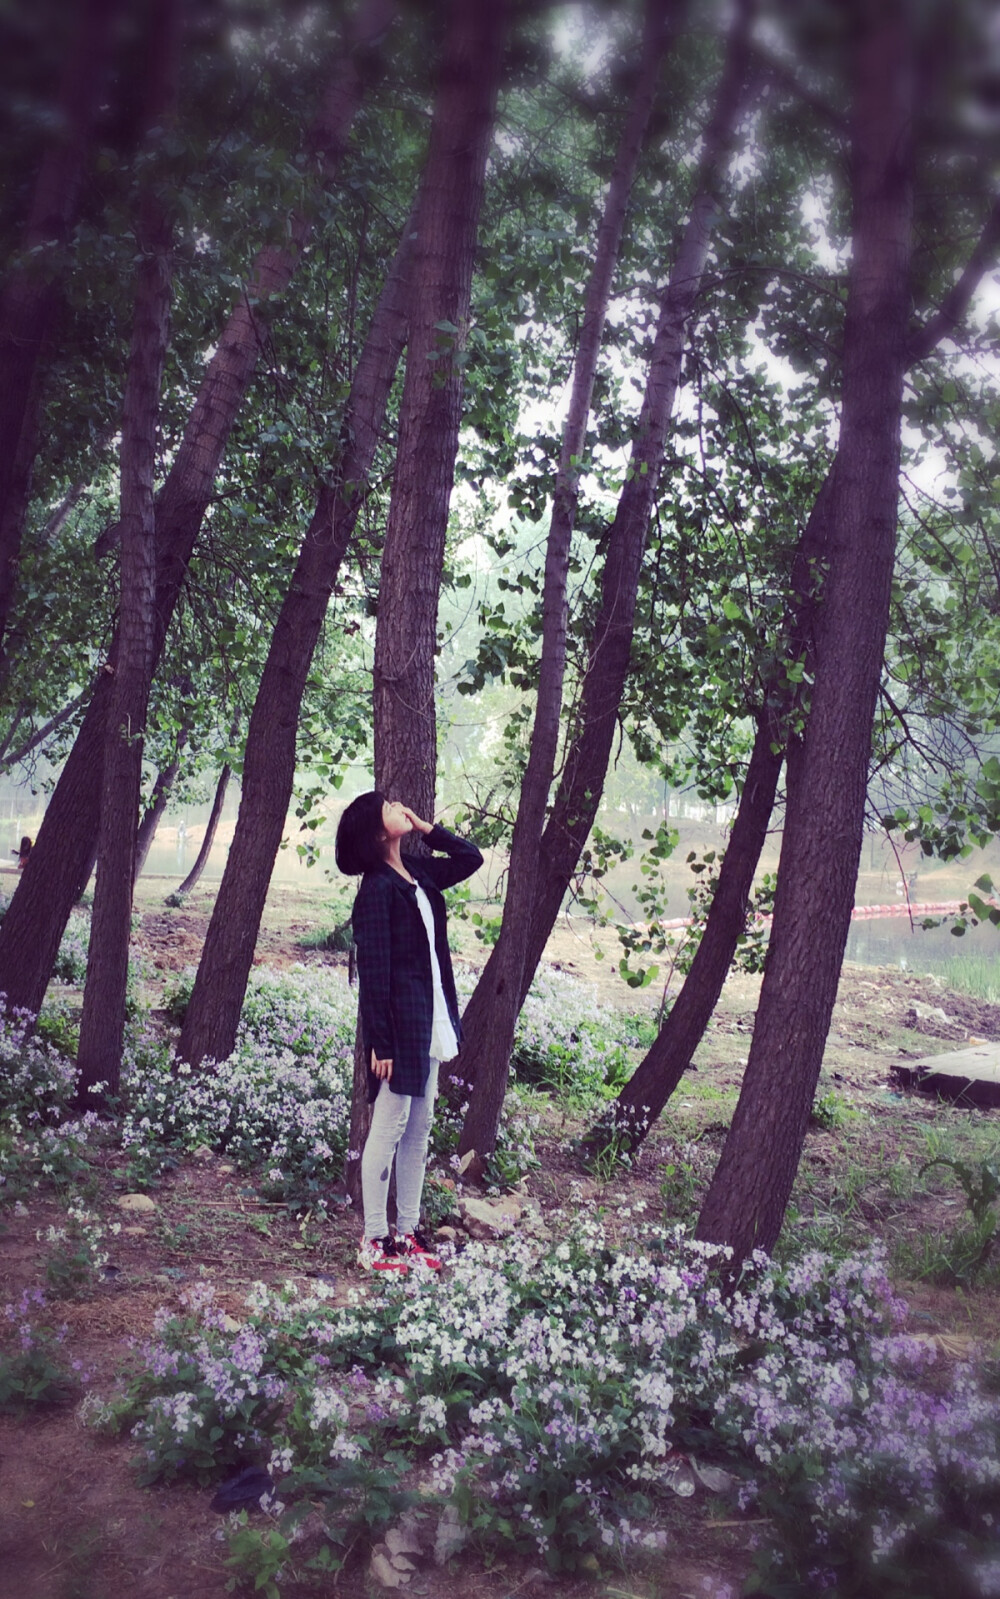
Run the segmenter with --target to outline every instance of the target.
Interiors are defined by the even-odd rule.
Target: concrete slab
[[[1000,1108],[1000,1043],[981,1043],[960,1049],[893,1066],[891,1075],[899,1084],[948,1099],[958,1100],[984,1108]]]

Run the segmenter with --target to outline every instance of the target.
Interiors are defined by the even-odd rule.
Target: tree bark
[[[619,1147],[636,1150],[682,1079],[714,1011],[746,922],[747,904],[771,817],[785,751],[787,718],[793,704],[786,684],[779,684],[758,716],[757,729],[738,809],[721,865],[717,886],[691,967],[657,1038],[593,1136],[598,1143],[613,1133]],[[815,501],[797,551],[792,574],[792,599],[789,607],[787,656],[804,661],[808,678],[815,667],[815,630],[819,592],[816,574],[829,542],[835,466],[831,468]]]
[[[390,393],[405,341],[407,288],[412,254],[412,218],[408,223],[382,291],[352,383],[335,483],[321,491],[273,636],[249,726],[243,768],[241,800],[234,837],[206,937],[179,1047],[182,1057],[197,1066],[206,1058],[223,1060],[232,1052],[271,875],[285,825],[294,783],[297,727],[304,689],[337,574],[361,508]]]
[[[138,252],[133,329],[123,407],[120,459],[122,548],[117,653],[104,744],[98,864],[77,1059],[77,1099],[82,1106],[113,1103],[120,1089],[137,826],[142,776],[143,744],[153,661],[153,610],[156,564],[154,512],[154,484],[161,385],[168,347],[172,282],[173,219],[156,188],[147,182],[139,199],[135,239]],[[180,10],[177,0],[154,0],[149,30],[155,59],[144,113],[148,130],[170,119],[175,108],[180,50]]]
[[[747,0],[738,9],[701,155],[690,213],[661,305],[642,409],[631,453],[628,477],[620,496],[602,576],[601,604],[594,624],[580,704],[563,773],[540,844],[530,919],[519,929],[524,951],[517,1006],[527,992],[598,808],[629,664],[634,616],[642,560],[669,423],[679,383],[682,356],[701,283],[719,207],[718,194],[745,88],[752,6]],[[453,1074],[474,1084],[459,1150],[475,1150],[481,1159],[494,1148],[504,1085],[492,1075],[480,1084],[478,1063],[489,1051],[497,959],[495,946],[463,1017],[463,1047]]]
[[[231,768],[227,763],[222,767],[204,837],[192,869],[176,891],[176,898],[183,897],[194,888],[201,876],[211,851],[221,816],[231,776]]]
[[[854,10],[854,101],[852,132],[853,244],[844,337],[841,418],[830,544],[811,707],[803,737],[789,745],[786,814],[772,934],[751,1050],[737,1110],[698,1222],[698,1237],[731,1246],[736,1263],[758,1248],[769,1252],[777,1238],[799,1161],[830,1021],[849,926],[861,846],[872,727],[887,630],[898,511],[900,428],[910,294],[912,177],[913,51],[909,8],[891,2]]]
[[[23,239],[22,257],[11,270],[0,301],[0,641],[5,632],[16,581],[24,518],[36,448],[42,354],[60,296],[58,249],[66,244],[76,217],[80,191],[91,153],[95,123],[105,89],[114,19],[120,9],[119,0],[86,0],[71,36],[56,107],[57,130],[41,163]]]
[[[173,757],[158,773],[154,783],[149,802],[139,824],[136,841],[134,868],[134,874],[136,881],[141,875],[159,824],[166,809],[181,766],[181,753],[187,737],[187,729],[182,726],[178,736]]]
[[[27,739],[11,754],[0,757],[0,773],[9,771],[36,749],[49,737],[68,721],[88,698],[89,690],[84,690],[65,705]]]
[[[121,453],[121,589],[118,632],[119,646],[110,700],[104,758],[97,874],[78,1051],[78,1100],[90,1106],[113,1100],[119,1092],[124,1034],[126,990],[143,743],[153,655],[153,610],[155,570],[153,490],[161,382],[167,347],[171,290],[170,250],[172,230],[155,199],[144,206],[146,226],[137,241],[146,252],[138,267],[133,333],[124,402]],[[162,0],[164,10],[174,10],[173,0]]]
[[[257,305],[281,295],[287,287],[308,234],[308,222],[299,215],[290,221],[289,244],[262,248],[207,367],[170,472],[156,499],[157,582],[153,631],[153,670],[158,662],[231,429],[255,369],[260,349],[255,318]],[[104,730],[118,647],[114,641],[107,661],[98,674],[88,712],[53,793],[34,848],[0,929],[0,991],[8,1008],[19,1007],[38,1013],[69,914],[80,895],[92,856],[99,822]],[[305,145],[317,156],[317,181],[329,183],[338,168],[372,62],[375,43],[387,24],[388,0],[369,0],[357,17],[354,50],[338,68]]]
[[[679,18],[681,4],[671,7],[663,0],[649,0],[642,33],[638,75],[627,112],[599,226],[594,261],[586,292],[569,406],[563,432],[547,543],[542,605],[542,638],[535,715],[511,844],[501,928],[490,963],[489,1030],[477,1038],[476,1071],[468,1119],[468,1148],[479,1149],[478,1139],[490,1140],[489,1129],[497,1124],[506,1089],[510,1057],[521,999],[525,949],[523,931],[532,911],[542,833],[558,749],[566,659],[568,573],[582,459],[598,359],[629,198],[668,43]]]
[[[604,1138],[612,1127],[619,1148],[638,1148],[688,1068],[717,1003],[745,925],[750,892],[772,814],[784,754],[783,747],[772,748],[774,733],[769,717],[759,723],[741,797],[703,933],[684,982],[657,1037],[633,1075],[621,1091],[605,1123],[595,1130],[595,1137]]]
[[[414,253],[410,329],[393,484],[381,567],[374,665],[374,761],[377,788],[404,800],[423,816],[433,815],[436,765],[435,673],[438,603],[462,402],[464,346],[480,208],[506,29],[506,0],[481,0],[474,7],[455,0],[450,7],[421,199]]]

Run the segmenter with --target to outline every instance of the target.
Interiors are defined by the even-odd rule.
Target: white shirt
[[[433,988],[433,1012],[432,1029],[429,1054],[432,1059],[447,1061],[453,1059],[458,1052],[458,1041],[449,1013],[443,989],[439,962],[435,945],[435,932],[432,908],[423,888],[417,883],[416,888],[417,904],[428,940]]]

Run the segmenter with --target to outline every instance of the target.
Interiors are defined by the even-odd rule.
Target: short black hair
[[[342,815],[337,830],[335,845],[335,857],[338,868],[347,875],[359,875],[380,865],[385,861],[385,837],[382,813],[385,798],[381,791],[375,790],[358,796],[350,803]]]

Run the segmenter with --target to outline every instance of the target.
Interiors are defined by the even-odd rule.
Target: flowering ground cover
[[[732,984],[693,1073],[630,1169],[587,1168],[582,1134],[648,1037],[649,1019],[610,1008],[568,973],[549,971],[519,1033],[518,1077],[493,1182],[529,1190],[545,1218],[541,1235],[466,1246],[442,1280],[371,1286],[353,1267],[357,1226],[332,1189],[344,1153],[353,1005],[339,961],[320,950],[304,967],[286,936],[280,968],[257,970],[235,1057],[209,1079],[170,1069],[167,993],[154,974],[163,947],[155,936],[142,943],[123,1121],[116,1129],[67,1115],[75,990],[51,997],[41,1039],[9,1026],[0,1037],[6,1100],[1,1138],[6,1316],[0,1330],[1,1567],[24,1595],[222,1595],[229,1583],[294,1594],[371,1592],[370,1545],[413,1514],[426,1544],[408,1586],[449,1599],[474,1583],[486,1599],[521,1593],[652,1595],[966,1594],[997,1594],[997,1273],[988,1250],[971,1276],[960,1242],[970,1223],[953,1169],[930,1158],[985,1165],[997,1141],[989,1117],[899,1096],[886,1078],[889,1059],[932,1047],[907,1025],[917,979],[857,973],[846,981],[793,1207],[774,1262],[759,1261],[732,1293],[688,1232],[733,1107],[753,984]],[[272,1510],[229,1523],[208,1508],[214,1488],[248,1463],[271,1470]],[[439,1129],[435,1205],[454,1204],[453,1121]],[[140,1188],[148,1209],[128,1212],[117,1201]],[[1000,1021],[979,1008],[976,1031]]]

